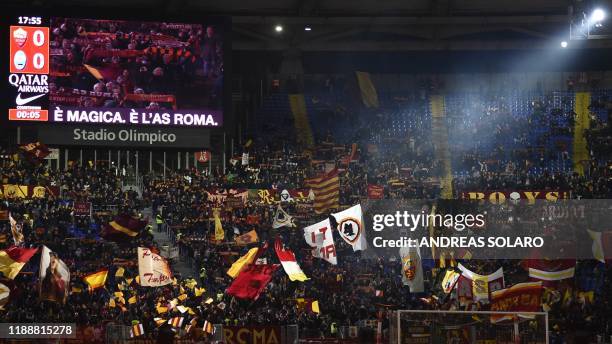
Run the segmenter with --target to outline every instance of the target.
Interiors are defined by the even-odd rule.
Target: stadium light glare
[[[591,17],[594,22],[598,23],[604,20],[606,16],[606,14],[604,10],[600,8],[596,8],[592,13]]]
[[[566,41],[562,41],[560,44],[562,48],[567,48],[568,44],[568,42]]]
[[[283,26],[281,25],[276,25],[275,27],[275,31],[278,33],[282,32],[283,30]]]
[[[312,28],[309,26],[305,26],[304,29],[306,31],[312,31]]]

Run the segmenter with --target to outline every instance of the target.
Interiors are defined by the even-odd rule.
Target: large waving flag
[[[361,205],[359,204],[340,212],[332,214],[338,224],[338,232],[344,241],[351,245],[353,247],[353,251],[364,250],[367,248],[367,241],[365,233],[365,224],[363,220]]]
[[[101,236],[107,239],[112,238],[125,238],[125,236],[132,237],[138,236],[141,230],[144,229],[147,224],[147,222],[131,216],[126,214],[122,214],[115,217],[113,221],[103,226],[103,230]]]
[[[257,255],[259,248],[255,247],[249,250],[245,255],[241,257],[236,261],[235,261],[227,272],[230,277],[235,278],[237,277],[244,267],[252,263]]]
[[[28,248],[11,247],[5,250],[0,250],[0,272],[2,272],[6,278],[14,279],[23,267],[31,258],[37,251],[37,248],[28,249]]]
[[[338,171],[336,168],[319,178],[313,178],[306,181],[306,186],[311,188],[315,196],[314,209],[315,207],[315,213],[320,214],[325,212],[330,209],[336,209],[339,205],[339,195],[340,185]]]
[[[98,288],[100,288],[104,286],[108,275],[108,269],[105,269],[86,275],[83,279],[88,285],[90,289],[92,291]]]
[[[173,282],[173,277],[169,266],[166,260],[158,254],[154,253],[148,248],[138,247],[138,260],[140,283],[141,286],[152,287],[164,286]]]
[[[60,259],[58,255],[47,247],[43,245],[41,255],[39,273],[39,291],[40,299],[43,300],[54,301],[60,303],[65,304],[69,293],[70,273],[68,266]]]
[[[250,264],[243,270],[240,273],[232,283],[227,290],[227,294],[243,299],[251,299],[256,300],[271,280],[273,273],[279,268],[279,264],[260,264],[258,265]]]
[[[299,281],[303,282],[309,279],[304,273],[301,269],[296,260],[294,253],[288,248],[284,248],[278,236],[275,241],[275,250],[278,257],[283,267],[288,276],[291,281]]]
[[[329,219],[326,219],[313,225],[309,226],[304,229],[304,236],[306,241],[312,248],[312,254],[314,257],[323,259],[334,265],[337,265],[337,258],[331,225]]]

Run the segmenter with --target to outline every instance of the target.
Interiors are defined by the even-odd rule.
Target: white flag
[[[361,205],[359,204],[342,211],[331,215],[336,219],[338,226],[338,231],[343,240],[352,246],[354,251],[363,250],[367,249],[367,241],[365,233],[365,224],[363,220]]]
[[[424,282],[422,261],[419,247],[406,247],[404,246],[400,248],[400,254],[402,265],[402,280],[404,285],[408,285],[412,293],[424,292]]]
[[[247,166],[249,163],[249,154],[248,152],[244,152],[242,155],[241,163],[243,166]]]
[[[323,259],[334,265],[337,265],[337,260],[335,247],[333,237],[333,233],[329,219],[327,219],[313,225],[309,226],[304,229],[304,236],[306,241],[312,248],[312,254],[314,257]]]
[[[138,254],[139,274],[141,286],[157,287],[166,285],[172,283],[172,273],[166,259],[157,254],[153,253],[149,248],[138,247]]]
[[[280,204],[279,204],[277,208],[277,211],[275,215],[274,220],[272,227],[275,229],[283,227],[296,227],[293,217],[291,216],[283,210]]]

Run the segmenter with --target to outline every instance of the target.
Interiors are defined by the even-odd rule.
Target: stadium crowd
[[[227,171],[176,170],[166,176],[144,175],[142,195],[122,189],[122,176],[114,169],[74,164],[69,170],[58,172],[24,159],[3,159],[0,170],[3,184],[58,186],[59,194],[41,198],[6,197],[2,206],[23,226],[25,247],[47,246],[65,262],[71,271],[70,293],[65,304],[37,300],[38,268],[33,259],[14,280],[4,282],[11,287],[10,299],[0,314],[1,322],[76,322],[87,340],[102,342],[107,323],[129,325],[144,324],[144,338],[195,337],[183,328],[175,334],[167,323],[160,326],[157,320],[183,316],[201,328],[208,322],[226,325],[298,325],[302,337],[337,337],[344,326],[361,325],[363,342],[374,342],[375,329],[364,330],[385,309],[486,310],[487,303],[464,303],[443,293],[440,286],[446,268],[435,259],[425,259],[425,293],[412,293],[402,282],[402,265],[397,257],[378,257],[367,250],[356,252],[340,238],[335,239],[338,266],[313,258],[300,229],[325,217],[314,213],[307,178],[336,168],[340,173],[340,204],[346,206],[368,201],[370,186],[380,186],[383,199],[422,199],[434,201],[441,193],[442,162],[435,158],[435,144],[428,135],[427,115],[401,139],[384,134],[386,129],[394,127],[394,111],[381,112],[380,119],[365,136],[366,122],[357,122],[350,141],[339,143],[327,136],[308,150],[287,142],[253,142],[240,147],[244,155],[230,158]],[[470,111],[481,115],[449,118],[449,135],[454,169],[453,190],[456,199],[465,191],[522,190],[568,190],[574,198],[609,198],[612,194],[609,161],[593,153],[600,151],[595,139],[589,139],[591,155],[583,176],[562,164],[570,159],[563,142],[555,142],[557,136],[571,135],[573,115],[537,103],[523,119],[504,112],[502,101],[495,106],[482,105]],[[551,291],[546,306],[550,313],[552,343],[563,343],[595,335],[608,335],[612,324],[611,267],[590,259],[577,262],[571,297]],[[232,280],[226,270],[249,249],[277,238],[294,252],[309,281],[292,283],[280,269],[257,300],[241,300],[225,293]],[[188,273],[175,271],[175,282],[160,288],[141,287],[137,279],[136,247],[149,247],[161,251],[154,235],[167,235],[180,248],[178,257],[171,259],[172,266],[187,265]],[[488,274],[503,265],[507,286],[529,279],[519,260],[467,261],[462,262],[479,274]],[[149,221],[137,237],[107,238],[102,228],[117,214],[128,214]],[[297,228],[272,228],[282,189],[302,190],[302,194],[292,194],[293,201],[282,202],[284,211],[296,218]],[[110,269],[105,287],[90,292],[81,278],[102,268]],[[75,215],[73,204],[80,201],[91,202],[93,210],[91,216]],[[12,245],[10,221],[1,221],[2,248]],[[247,245],[237,245],[235,238],[254,230],[259,239]],[[258,258],[271,263],[279,262],[270,248]],[[216,240],[215,210],[223,227],[222,241]],[[316,312],[296,300],[317,301],[321,310]],[[542,149],[529,149],[529,143],[538,140]],[[67,40],[69,28],[57,27]],[[389,318],[383,318],[383,329],[389,330]],[[551,160],[562,161],[561,165],[549,166]],[[191,34],[184,34],[184,41],[191,42]],[[190,308],[185,314],[176,304]],[[593,297],[578,297],[584,293],[592,292]],[[561,153],[557,156],[545,156],[552,151]],[[605,121],[598,129],[608,130]],[[75,27],[74,40],[81,29]],[[559,149],[546,149],[558,143]]]

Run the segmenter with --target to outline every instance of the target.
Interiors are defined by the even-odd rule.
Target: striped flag
[[[25,248],[11,247],[4,250],[0,250],[0,272],[2,272],[6,278],[10,279],[14,279],[23,267],[38,250],[37,248],[29,249]]]
[[[314,207],[317,214],[321,214],[330,209],[336,209],[339,205],[339,195],[340,185],[338,171],[339,170],[335,169],[320,177],[307,180],[306,181],[305,185],[313,190],[315,197]]]
[[[172,327],[176,327],[178,328],[182,327],[182,326],[184,319],[183,317],[174,317],[168,320],[168,324],[172,325]]]
[[[204,323],[203,327],[203,331],[209,334],[213,334],[214,332],[214,328],[212,323],[207,320]]]
[[[303,282],[309,279],[301,269],[296,260],[294,253],[289,249],[285,248],[284,249],[279,237],[277,237],[275,241],[275,250],[278,257],[285,271],[289,277],[290,281],[299,281]]]
[[[144,329],[142,324],[136,324],[138,325],[133,325],[130,333],[130,337],[132,338],[140,336],[144,334]]]

